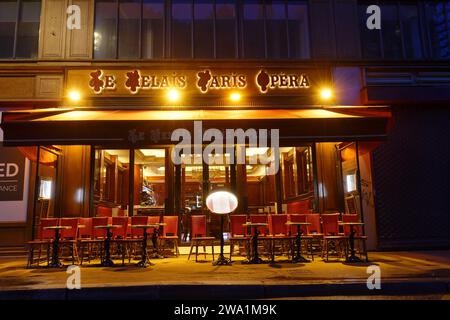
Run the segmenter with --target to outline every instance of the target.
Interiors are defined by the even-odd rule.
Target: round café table
[[[363,262],[360,258],[356,256],[355,249],[355,242],[354,244],[355,237],[355,233],[354,226],[361,226],[365,224],[362,222],[340,222],[339,225],[346,226],[350,226],[349,244],[350,246],[350,254],[351,255],[346,258],[346,262],[352,263]]]
[[[245,227],[249,227],[254,229],[254,234],[252,238],[252,248],[253,248],[251,257],[248,259],[242,262],[242,263],[247,264],[260,264],[265,262],[260,258],[259,259],[258,248],[258,236],[259,234],[258,227],[267,227],[269,223],[256,223],[248,222],[242,225]]]
[[[153,265],[150,261],[150,260],[147,253],[147,246],[148,234],[147,230],[150,228],[154,228],[155,231],[153,233],[154,235],[157,231],[156,230],[160,225],[161,224],[157,223],[154,224],[133,225],[130,227],[134,228],[143,229],[142,251],[141,261],[136,264],[138,265],[136,266],[145,268]],[[155,250],[157,250],[156,247]],[[155,242],[154,245],[155,247]]]
[[[49,226],[42,229],[47,230],[54,230],[55,232],[55,236],[53,242],[52,250],[53,250],[52,254],[52,258],[51,262],[48,266],[48,267],[55,268],[62,268],[64,265],[60,262],[59,257],[59,245],[60,235],[59,231],[61,230],[65,230],[73,228],[70,226]]]
[[[292,226],[297,226],[297,234],[295,238],[296,249],[294,254],[292,256],[292,262],[295,263],[301,262],[304,263],[309,262],[311,261],[301,255],[301,235],[302,231],[301,230],[301,226],[308,226],[312,223],[304,222],[293,222],[289,221],[285,223],[287,224],[285,225]]]
[[[105,256],[102,260],[100,266],[105,267],[112,267],[115,265],[110,256],[110,247],[112,234],[111,229],[115,228],[119,228],[123,226],[119,225],[114,225],[110,224],[112,225],[102,225],[94,226],[95,229],[102,229],[106,230],[106,237],[104,241]]]

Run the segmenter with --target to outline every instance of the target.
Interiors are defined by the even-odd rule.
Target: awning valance
[[[1,127],[4,132],[4,145],[19,145],[83,144],[113,144],[126,146],[134,145],[169,144],[172,130],[183,128],[193,132],[194,121],[202,121],[203,131],[210,128],[225,129],[280,129],[280,143],[287,144],[296,141],[333,141],[378,140],[385,138],[390,118],[390,111],[385,108],[355,108],[336,107],[332,108],[289,109],[201,110],[112,110],[66,109],[62,108],[3,112]]]

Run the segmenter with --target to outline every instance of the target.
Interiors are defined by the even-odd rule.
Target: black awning
[[[281,145],[287,145],[296,141],[335,141],[380,140],[386,137],[390,116],[390,112],[384,108],[379,110],[350,108],[339,108],[327,109],[320,108],[316,109],[296,109],[228,110],[124,110],[97,110],[59,109],[3,112],[1,127],[4,132],[4,145],[10,146],[31,145],[59,145],[90,144],[128,146],[171,144],[170,137],[173,130],[183,128],[193,132],[195,121],[201,121],[203,130],[214,128],[221,130],[230,129],[279,129]]]

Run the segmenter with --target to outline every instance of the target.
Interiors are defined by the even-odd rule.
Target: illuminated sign
[[[25,169],[25,158],[21,152],[16,148],[0,147],[0,201],[19,201],[23,200],[24,173]]]
[[[79,68],[67,69],[66,90],[78,90],[84,98],[145,96],[149,96],[160,101],[155,103],[166,103],[164,97],[168,96],[164,91],[175,89],[184,97],[181,101],[185,103],[186,99],[190,99],[189,103],[195,104],[195,97],[203,99],[207,98],[228,97],[232,94],[242,96],[241,103],[249,103],[250,99],[261,98],[268,96],[295,98],[291,103],[298,104],[300,100],[304,101],[318,95],[319,88],[332,86],[331,79],[331,71],[326,68],[314,68],[310,67],[296,68],[261,66],[255,65],[251,67],[247,65],[224,64],[219,67],[193,66],[185,64],[174,70],[172,63],[153,67],[129,68],[108,67],[95,69]],[[218,98],[224,101],[230,101],[229,98]],[[277,103],[283,103],[282,99]]]

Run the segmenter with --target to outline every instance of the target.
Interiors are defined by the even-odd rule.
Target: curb
[[[365,282],[357,283],[304,284],[282,285],[165,285],[130,286],[124,287],[103,287],[85,288],[81,290],[55,289],[0,291],[0,300],[88,300],[130,300],[141,299],[152,300],[156,299],[169,300],[177,299],[186,300],[214,300],[229,299],[233,300],[246,299],[261,299],[318,296],[389,295],[440,294],[446,294],[450,292],[450,281],[391,281],[382,283],[381,290],[368,290]]]

